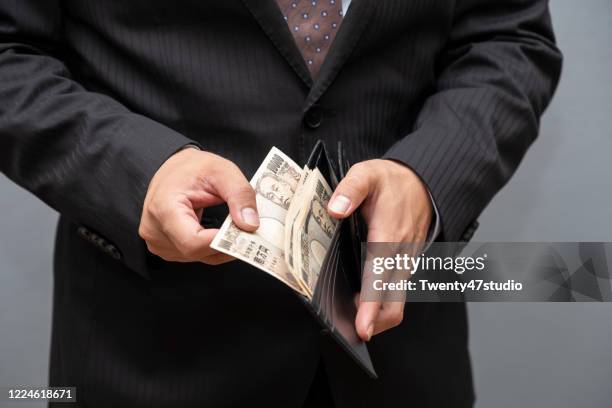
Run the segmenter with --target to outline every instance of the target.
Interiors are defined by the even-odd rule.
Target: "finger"
[[[236,260],[237,259],[229,255],[222,253],[217,253],[208,256],[202,259],[201,262],[202,262],[209,265],[219,265]]]
[[[228,161],[228,165],[223,167],[222,174],[217,175],[210,180],[213,187],[219,195],[228,205],[232,220],[241,229],[251,232],[256,230],[259,226],[259,217],[257,212],[256,199],[256,195],[254,190],[238,167],[234,164]]]
[[[147,245],[147,250],[153,254],[160,256],[161,253],[177,252],[173,244],[167,240],[165,236],[160,231],[160,235],[164,238],[163,240],[159,239],[155,239],[154,241],[145,241],[146,247]]]
[[[356,309],[358,309],[360,304],[360,292],[356,292],[353,297],[353,301],[355,305]]]
[[[385,331],[397,326],[402,322],[405,303],[403,302],[384,302],[381,309],[377,316],[375,323],[374,335],[378,334]]]
[[[190,209],[180,208],[174,210],[167,218],[163,225],[163,231],[175,247],[178,253],[182,254],[183,260],[191,261],[195,261],[218,252],[211,248],[210,244],[218,231],[218,229],[204,229],[195,217],[195,213]]]
[[[190,262],[194,260],[186,260],[184,257],[170,241],[161,241],[154,243],[147,243],[147,248],[150,252],[166,261],[173,262]],[[209,265],[218,265],[235,260],[235,258],[229,255],[222,253],[211,248],[212,254],[203,257],[200,261]]]
[[[371,177],[364,165],[357,164],[350,169],[345,178],[343,178],[336,188],[328,205],[328,210],[329,214],[336,218],[344,218],[353,213],[366,198],[370,192],[371,182]]]
[[[360,302],[357,313],[355,324],[357,332],[360,338],[365,341],[369,341],[374,333],[375,325],[381,306],[381,302]]]
[[[177,247],[165,233],[161,229],[145,241],[148,251],[155,255],[159,256],[165,260],[170,261],[188,261]],[[206,256],[218,254],[219,252],[211,248],[211,253],[206,252]]]
[[[161,223],[156,219],[151,217],[142,221],[139,227],[139,235],[144,241],[149,252],[162,258],[165,260],[174,260],[180,256],[175,246],[164,232]]]
[[[151,250],[150,252],[167,262],[188,262],[182,256],[182,255],[175,250],[170,250],[172,251],[162,249],[158,249],[154,251]]]
[[[172,262],[189,262],[185,258],[169,240],[161,241],[158,240],[157,242],[147,242],[147,248],[149,252],[161,258],[165,261]],[[161,235],[166,236],[160,233]]]

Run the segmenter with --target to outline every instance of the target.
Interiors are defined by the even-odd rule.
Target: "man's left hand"
[[[392,160],[376,159],[358,163],[351,168],[344,179],[339,183],[328,205],[328,212],[336,218],[346,218],[359,208],[368,226],[367,242],[398,242],[425,243],[432,218],[432,205],[430,195],[424,183],[409,167]],[[405,302],[367,302],[358,300],[358,310],[355,324],[359,336],[365,341],[369,341],[372,336],[399,325],[403,318]]]

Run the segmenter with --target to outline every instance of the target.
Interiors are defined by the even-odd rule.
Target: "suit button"
[[[119,251],[114,245],[110,244],[108,244],[105,249],[105,252],[109,254],[113,259],[117,260],[121,260],[122,257],[120,252]]]
[[[91,232],[86,228],[82,226],[79,226],[77,230],[77,232],[80,237],[84,239],[89,240],[91,239]]]
[[[315,129],[321,126],[323,119],[323,113],[322,109],[314,105],[306,114],[304,118],[304,121],[307,126],[312,129]]]
[[[475,232],[479,226],[479,221],[475,221],[469,225],[464,232],[462,238],[461,236],[460,242],[469,242],[472,238],[474,236]]]
[[[122,255],[118,248],[114,245],[110,243],[105,239],[83,226],[79,226],[77,230],[77,234],[81,237],[101,250],[116,260],[121,260]]]
[[[105,240],[96,234],[97,235],[94,235],[92,239],[92,243],[93,243],[101,249],[104,249],[106,245],[106,240]]]

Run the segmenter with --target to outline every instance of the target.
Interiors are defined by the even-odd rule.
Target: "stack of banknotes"
[[[292,160],[277,148],[273,147],[250,181],[256,193],[257,208],[260,219],[260,226],[257,231],[250,233],[239,229],[228,215],[210,247],[248,263],[270,274],[307,298],[312,299],[321,267],[339,222],[327,214],[327,205],[333,191],[318,169],[301,168]]]

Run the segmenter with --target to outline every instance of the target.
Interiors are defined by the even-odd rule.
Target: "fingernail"
[[[244,222],[252,226],[258,227],[260,223],[259,217],[257,213],[253,208],[248,207],[241,209],[241,215]]]
[[[351,204],[351,202],[349,198],[343,195],[337,195],[329,204],[329,209],[330,209],[334,212],[340,214],[344,214],[349,208]]]
[[[372,338],[374,330],[374,324],[372,323],[371,322],[367,329],[366,333],[367,337],[366,341],[370,341],[371,337]]]

